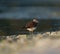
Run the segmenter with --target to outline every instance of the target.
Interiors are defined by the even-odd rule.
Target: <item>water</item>
[[[4,12],[2,13],[0,13],[0,18],[13,19],[11,18],[16,19],[27,18],[31,18],[36,17],[43,19],[41,18],[46,19],[60,19],[60,7],[13,7],[7,8],[9,7],[3,8],[1,6],[0,10],[2,8]]]
[[[29,48],[28,50],[24,50],[20,53],[23,54],[60,54],[60,43],[59,42],[60,40],[53,40],[47,39],[43,39],[38,41],[35,43],[35,47],[34,45],[31,49]],[[19,54],[19,53],[18,52],[18,54]]]
[[[23,35],[22,33],[22,37],[20,34],[19,36],[21,37],[17,38],[19,40],[15,41],[16,39],[13,41],[12,38],[11,40],[9,36],[9,38],[5,40],[5,39],[0,42],[0,54],[60,54],[60,38],[57,38],[59,35],[60,37],[60,34],[57,34],[56,36],[57,39],[53,39],[55,36],[55,34],[51,36],[50,37],[48,33],[47,36],[49,37],[46,38],[46,34],[44,34],[45,37],[43,38],[40,37],[44,36],[40,34],[36,35],[38,36],[34,35],[35,37],[31,40],[30,40],[25,37],[27,35]],[[59,20],[60,16],[60,8],[58,7],[13,7],[11,8],[7,9],[9,8],[6,9],[9,11],[7,11],[4,9],[3,8],[4,12],[2,13],[0,13],[0,19],[3,19],[1,18],[8,19],[13,19],[11,18],[15,19],[28,18],[38,17],[39,19],[43,18],[44,19],[54,19],[52,18],[57,19],[58,18]],[[21,21],[20,24],[18,20],[16,21],[10,20],[12,21],[7,20],[3,21],[5,20],[2,21],[0,20],[0,25],[1,23],[0,28],[1,26],[0,35],[4,34],[2,35],[5,35],[11,32],[13,34],[14,32],[14,35],[16,31],[18,33],[20,28],[20,26],[19,28]],[[46,25],[47,21],[46,23],[43,21],[41,21],[45,23],[43,23],[41,24]],[[40,28],[42,28],[42,27],[41,25]],[[46,26],[43,26],[43,27],[44,28]],[[11,29],[8,28],[12,27],[11,28]],[[17,23],[17,28],[16,26]],[[11,25],[12,24],[14,25]],[[22,27],[22,24],[21,25]]]
[[[0,47],[0,53],[3,54],[60,54],[60,39],[56,40],[45,39],[41,39],[41,40],[36,41],[34,45],[33,44],[32,46],[33,42],[29,44],[31,44],[31,45],[27,44],[29,45],[24,46],[22,42],[20,46],[18,43],[10,44],[5,44],[7,43],[3,44],[6,46],[3,46],[2,50]],[[1,44],[0,43],[0,45],[1,45]]]
[[[1,19],[0,22],[0,37],[2,35],[6,35],[19,34],[29,34],[29,32],[25,29],[27,28],[21,28],[24,27],[26,24],[27,23],[33,19]],[[53,31],[60,30],[60,20],[53,19],[55,20],[51,19],[38,19],[39,21],[39,23],[35,31],[33,32],[35,33],[45,31]]]
[[[5,40],[2,41],[2,42],[0,42],[0,54],[60,54],[60,38],[57,39],[51,39],[52,37],[51,35],[49,36],[49,35],[47,35],[47,33],[44,34],[48,36],[46,38],[43,38],[43,34],[38,34],[33,36],[34,36],[32,40],[29,40],[26,38],[26,35],[18,35],[17,38],[20,38],[17,41],[12,41],[11,39],[10,41],[12,41],[12,42],[9,43],[9,39]],[[60,32],[57,33],[57,35],[55,35],[53,34],[54,37],[56,36],[57,37],[59,35],[60,36]],[[54,33],[54,32],[53,32]],[[48,34],[49,34],[49,33]],[[50,37],[51,37],[51,38]]]

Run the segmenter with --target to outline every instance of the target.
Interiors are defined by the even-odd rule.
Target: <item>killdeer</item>
[[[30,38],[33,37],[33,31],[36,30],[38,22],[38,21],[35,17],[32,21],[29,22],[25,25],[26,31],[27,29],[30,33]]]
[[[26,24],[26,26],[25,26],[28,31],[32,32],[36,29],[38,22],[38,21],[35,17],[34,19]]]

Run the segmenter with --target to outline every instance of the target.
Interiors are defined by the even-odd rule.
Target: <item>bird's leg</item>
[[[33,37],[33,30],[31,33],[32,39]]]
[[[33,32],[29,31],[29,35],[27,37],[28,39],[32,39],[32,33]]]
[[[30,39],[31,32],[29,30],[29,34],[27,35],[27,39]]]
[[[30,31],[30,37],[28,38],[32,39],[33,37],[33,31]]]

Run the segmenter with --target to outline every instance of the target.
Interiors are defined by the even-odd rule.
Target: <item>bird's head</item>
[[[33,22],[34,22],[38,23],[39,21],[35,18],[34,17]]]

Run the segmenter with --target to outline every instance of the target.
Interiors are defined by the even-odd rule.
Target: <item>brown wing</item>
[[[33,22],[30,22],[26,24],[26,28],[30,28],[33,27]]]

